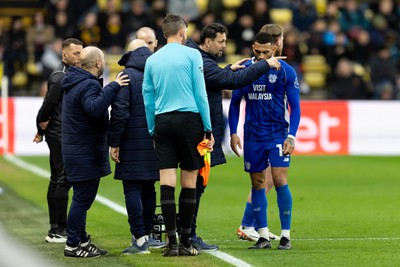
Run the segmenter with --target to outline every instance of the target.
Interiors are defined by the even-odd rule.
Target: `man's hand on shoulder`
[[[115,82],[116,82],[121,86],[125,86],[129,85],[130,80],[127,74],[123,75],[123,72],[120,72],[116,77]]]
[[[231,68],[232,71],[235,71],[239,69],[245,68],[244,64],[243,66],[242,64],[251,58],[244,58],[232,64],[230,68]]]

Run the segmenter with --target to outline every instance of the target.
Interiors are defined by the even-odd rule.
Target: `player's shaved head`
[[[103,52],[98,48],[93,46],[89,46],[87,47],[86,47],[82,50],[80,55],[81,65],[82,68],[87,70],[92,68],[95,66],[96,62],[96,60],[100,59],[100,61],[103,57]]]
[[[129,45],[128,46],[127,51],[133,51],[141,47],[147,47],[146,43],[144,43],[146,42],[140,39],[136,39],[132,41],[131,41]]]

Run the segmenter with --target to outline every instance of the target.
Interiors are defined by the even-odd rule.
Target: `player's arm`
[[[228,120],[229,120],[230,133],[231,137],[230,144],[232,151],[239,157],[240,155],[238,149],[242,149],[242,147],[240,139],[238,135],[237,134],[237,127],[239,119],[240,113],[240,105],[243,94],[243,92],[241,89],[237,89],[232,92],[231,102],[230,103]]]
[[[283,154],[290,154],[294,151],[295,145],[295,139],[297,131],[299,126],[301,114],[300,105],[300,87],[298,81],[297,76],[293,68],[289,68],[287,72],[286,92],[290,109],[290,120],[288,136],[285,141],[283,145]]]

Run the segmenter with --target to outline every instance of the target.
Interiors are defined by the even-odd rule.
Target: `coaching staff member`
[[[66,223],[68,203],[68,194],[71,187],[68,183],[64,168],[61,151],[61,110],[63,93],[60,84],[70,66],[75,66],[80,67],[80,54],[83,48],[83,44],[79,39],[69,38],[62,42],[62,61],[59,66],[55,68],[48,79],[48,88],[41,107],[38,112],[36,120],[37,128],[37,132],[33,141],[39,144],[43,139],[44,135],[49,149],[50,170],[51,172],[47,193],[47,200],[49,213],[50,229],[47,236],[45,238],[46,242],[55,243],[61,243],[66,242]]]
[[[67,221],[67,239],[64,253],[65,257],[94,257],[107,254],[106,250],[100,249],[91,243],[90,237],[86,232],[86,220],[87,212],[95,199],[101,177],[111,174],[107,147],[108,108],[115,97],[119,88],[129,84],[129,80],[126,75],[118,74],[116,79],[103,89],[100,77],[103,73],[105,62],[104,54],[101,50],[92,46],[83,49],[81,53],[81,68],[71,67],[61,83],[64,94],[62,106],[62,153],[67,177],[73,188],[73,197]]]

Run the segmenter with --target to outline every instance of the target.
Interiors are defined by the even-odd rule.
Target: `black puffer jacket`
[[[152,53],[147,47],[143,47],[124,54],[118,63],[122,66],[125,66],[124,74],[128,74],[130,81],[130,85],[119,90],[112,106],[108,138],[108,144],[112,147],[119,147],[119,155],[120,163],[116,164],[115,179],[136,181],[151,180],[159,180],[159,173],[157,165],[157,161],[152,139],[148,131],[142,92],[142,86],[144,69],[146,60]]]
[[[239,71],[232,71],[229,64],[224,68],[219,67],[214,56],[202,50],[192,39],[188,39],[185,45],[199,50],[202,56],[204,69],[204,74],[209,104],[212,127],[215,140],[214,149],[211,155],[211,166],[227,163],[222,148],[222,140],[224,132],[222,96],[222,90],[227,89],[237,89],[249,84],[260,77],[260,76],[269,71],[270,67],[268,63],[264,60],[259,62]]]

